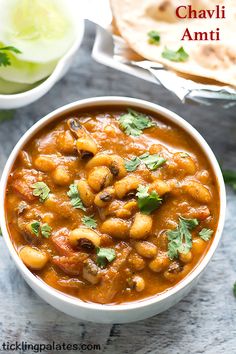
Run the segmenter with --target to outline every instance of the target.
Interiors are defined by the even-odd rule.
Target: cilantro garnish
[[[41,234],[43,237],[48,238],[50,237],[52,229],[47,223],[41,225],[40,222],[36,221],[35,221],[30,225],[32,231],[37,237]]]
[[[11,65],[11,61],[10,60],[7,52],[12,52],[17,54],[21,54],[21,51],[16,48],[12,46],[6,46],[8,47],[4,47],[0,48],[0,66],[9,66]]]
[[[149,39],[148,40],[149,44],[159,45],[160,43],[160,39],[161,39],[160,35],[157,31],[153,30],[149,32],[148,31],[148,35]]]
[[[214,231],[210,229],[204,228],[199,232],[199,236],[205,241],[209,241],[210,238]]]
[[[162,53],[162,57],[171,61],[178,62],[184,62],[188,60],[189,56],[186,52],[183,47],[181,47],[176,51],[171,50],[166,47]]]
[[[51,234],[52,228],[46,223],[42,225],[41,228],[41,233],[43,237],[48,238],[52,235]]]
[[[31,226],[30,224],[32,232],[37,236],[39,236],[40,226],[40,222],[36,221],[32,223],[31,222]]]
[[[196,227],[199,223],[197,219],[188,219],[181,217],[179,219],[179,223],[176,229],[167,231],[168,241],[169,241],[168,246],[168,255],[171,260],[175,259],[173,258],[178,258],[178,254],[181,253],[185,254],[189,252],[192,247],[192,236],[190,232],[191,231]]]
[[[144,163],[148,169],[152,170],[156,170],[159,167],[166,162],[166,160],[158,155],[156,154],[151,155],[147,152],[138,157],[135,157],[130,160],[127,160],[125,163],[126,170],[130,172],[135,171],[141,163]]]
[[[33,194],[34,196],[38,196],[40,201],[42,203],[48,199],[50,191],[50,188],[45,184],[47,183],[42,182],[38,182],[32,185],[33,190]]]
[[[145,114],[137,112],[131,109],[128,109],[128,113],[122,114],[118,119],[121,126],[121,127],[127,135],[136,136],[140,136],[143,130],[150,127],[154,126],[155,124],[150,118],[150,117]]]
[[[149,215],[150,214],[156,209],[159,207],[162,201],[162,198],[158,195],[156,191],[151,191],[149,194],[148,190],[148,186],[139,185],[136,195],[138,198],[138,206],[140,210],[143,214]]]
[[[94,229],[97,227],[97,223],[95,219],[93,218],[93,214],[92,216],[85,216],[82,218],[82,222],[85,226],[89,228]]]
[[[108,248],[98,248],[96,249],[97,257],[96,261],[99,267],[104,268],[106,266],[107,262],[112,262],[116,257],[116,253],[114,249]]]
[[[71,201],[72,206],[76,209],[80,209],[85,211],[86,209],[84,205],[83,204],[78,191],[77,186],[76,184],[71,184],[69,188],[69,190],[67,194]]]

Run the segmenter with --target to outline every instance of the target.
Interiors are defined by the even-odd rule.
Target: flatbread
[[[111,0],[111,6],[117,27],[122,36],[133,50],[146,59],[164,64],[168,68],[184,74],[206,78],[234,86],[236,86],[236,0],[185,0],[184,2],[181,0]],[[178,19],[175,13],[177,7],[182,5],[186,6],[191,5],[193,9],[215,9],[215,5],[224,5],[226,10],[226,19]],[[187,27],[191,33],[202,31],[208,32],[220,27],[220,41],[181,41],[183,34]],[[178,50],[182,45],[189,56],[187,62],[173,62],[162,57],[162,53],[165,47],[172,50]],[[157,31],[161,37],[160,45],[154,45],[149,43],[148,38],[148,32],[153,30]]]

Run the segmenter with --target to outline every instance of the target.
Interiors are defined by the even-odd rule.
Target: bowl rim
[[[60,77],[61,73],[66,66],[69,59],[74,55],[81,45],[82,41],[84,37],[85,27],[85,22],[83,18],[78,18],[78,20],[76,28],[76,32],[77,36],[73,42],[73,43],[66,53],[59,59],[54,69],[50,75],[46,78],[41,80],[42,82],[37,85],[33,88],[22,92],[11,94],[0,94],[0,101],[10,102],[21,99],[23,100],[33,95],[38,96],[36,95],[45,90],[49,89],[57,82]]]
[[[221,238],[225,220],[226,200],[226,194],[224,181],[220,167],[213,152],[205,140],[196,129],[181,117],[168,109],[156,104],[140,99],[130,97],[114,96],[103,96],[101,97],[95,97],[79,100],[56,109],[39,120],[23,135],[15,146],[8,159],[4,168],[0,184],[0,222],[4,240],[11,255],[17,267],[30,284],[33,283],[34,287],[39,288],[50,297],[50,296],[70,305],[89,310],[94,310],[104,312],[116,312],[139,309],[153,305],[173,296],[185,288],[199,276],[206,267],[214,254]],[[85,302],[75,297],[68,295],[57,290],[50,286],[32,273],[23,263],[20,259],[11,241],[7,228],[5,214],[5,195],[8,178],[16,158],[21,148],[39,131],[44,127],[66,113],[78,109],[104,106],[108,107],[113,105],[122,106],[131,106],[159,114],[186,131],[201,147],[204,153],[208,158],[217,179],[219,187],[220,207],[219,220],[215,236],[206,254],[197,267],[193,270],[182,280],[171,288],[157,295],[134,302],[119,304],[101,304]]]

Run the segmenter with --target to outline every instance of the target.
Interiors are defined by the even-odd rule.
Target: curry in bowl
[[[107,304],[116,304],[139,300],[163,293],[185,278],[199,263],[209,249],[218,225],[220,203],[218,182],[205,153],[187,132],[165,118],[154,113],[130,107],[120,106],[75,111],[64,116],[40,130],[24,147],[17,157],[8,180],[5,206],[8,229],[13,244],[20,258],[31,271],[49,285],[62,292],[88,302]]]

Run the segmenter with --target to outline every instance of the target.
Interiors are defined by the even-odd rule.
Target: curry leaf
[[[160,39],[161,39],[160,35],[157,31],[153,30],[149,32],[148,33],[148,37],[149,37],[148,41],[150,44],[159,45],[160,43]]]
[[[135,111],[131,109],[128,109],[128,113],[123,114],[118,118],[121,127],[127,135],[136,136],[140,136],[143,130],[150,127],[154,126],[155,124],[150,118],[150,117],[145,114],[138,112]]]
[[[97,223],[95,219],[93,218],[93,214],[92,216],[85,216],[82,218],[82,222],[85,226],[89,228],[94,229],[97,227]]]
[[[162,53],[162,57],[171,61],[176,62],[184,62],[188,60],[189,56],[186,52],[183,47],[181,47],[176,51],[171,50],[166,47]]]
[[[83,204],[78,191],[77,186],[76,184],[71,184],[69,188],[69,190],[67,194],[71,201],[72,206],[76,209],[80,209],[85,211],[86,209],[84,205]]]
[[[213,230],[205,228],[204,228],[199,232],[199,236],[205,241],[209,241],[209,240],[213,233]]]
[[[167,231],[168,243],[168,257],[172,260],[178,257],[179,253],[187,254],[191,249],[192,247],[192,236],[190,232],[191,231],[196,227],[199,223],[197,219],[188,219],[181,217],[179,219],[179,223],[176,229]]]
[[[106,266],[107,262],[112,262],[116,257],[116,253],[114,249],[110,248],[97,248],[96,251],[97,255],[97,259],[96,261],[99,267],[104,268]]]
[[[143,214],[149,215],[150,214],[156,209],[159,207],[162,201],[162,198],[158,195],[156,191],[151,191],[149,194],[148,190],[148,186],[139,185],[136,195],[138,198],[138,206],[140,210]]]
[[[50,188],[45,184],[47,183],[42,182],[38,182],[32,185],[33,191],[33,195],[39,197],[40,202],[43,202],[48,199],[50,191]]]

